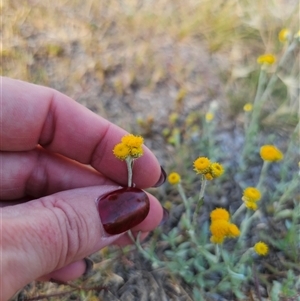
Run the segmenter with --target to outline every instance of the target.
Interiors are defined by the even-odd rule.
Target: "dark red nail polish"
[[[106,232],[112,235],[117,234],[123,233],[142,222],[148,214],[150,206],[149,199],[146,193],[140,189],[131,187],[127,187],[109,193],[103,196],[98,199],[98,209],[102,224]]]
[[[161,174],[159,179],[157,183],[153,186],[154,188],[157,187],[161,186],[166,180],[167,176],[167,175],[164,169],[163,168],[162,166],[161,168]]]

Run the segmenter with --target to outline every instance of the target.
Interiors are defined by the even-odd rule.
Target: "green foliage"
[[[255,175],[252,185],[261,191],[262,199],[258,204],[258,209],[254,212],[247,203],[246,196],[240,195],[237,201],[241,204],[239,208],[231,206],[231,200],[227,200],[226,207],[231,209],[231,222],[238,222],[240,230],[238,239],[225,239],[224,243],[216,243],[209,237],[212,230],[209,226],[214,223],[208,216],[212,206],[206,201],[207,197],[213,198],[210,194],[214,195],[218,194],[218,186],[213,189],[214,185],[209,181],[206,188],[206,172],[202,175],[196,175],[192,177],[195,187],[190,193],[194,195],[187,197],[185,189],[185,180],[175,185],[182,200],[185,209],[182,213],[177,227],[161,235],[161,239],[170,246],[164,253],[167,260],[161,260],[161,266],[166,266],[173,274],[177,274],[186,284],[193,288],[193,296],[196,301],[204,298],[203,292],[207,291],[222,295],[230,291],[237,300],[244,300],[247,285],[254,279],[268,288],[270,300],[279,300],[280,296],[292,296],[296,295],[295,280],[298,269],[294,269],[289,265],[286,276],[282,278],[282,273],[273,264],[267,266],[278,276],[277,280],[268,281],[261,272],[262,266],[269,255],[275,249],[283,253],[285,261],[294,264],[299,261],[299,230],[300,218],[299,211],[300,205],[294,201],[299,181],[299,171],[293,168],[291,157],[295,158],[295,150],[292,146],[294,140],[285,140],[288,157],[277,163],[276,157],[267,160],[262,150],[260,159],[257,148],[263,144],[272,144],[279,139],[274,130],[268,135],[261,131],[260,119],[269,112],[260,111],[271,102],[271,107],[276,105],[276,100],[288,97],[286,86],[281,83],[277,85],[278,76],[276,69],[269,71],[270,66],[265,63],[261,68],[258,80],[253,109],[249,120],[245,119],[244,136],[245,142],[240,154],[234,154],[239,157],[234,159],[240,166],[231,172],[236,179],[246,177],[251,164],[261,165]],[[215,118],[209,118],[218,111],[217,107],[212,106],[208,112],[213,114],[209,117],[192,114],[187,125],[191,128],[193,123],[202,120],[201,138],[195,139],[197,143],[190,143],[187,137],[182,137],[177,117],[171,121],[170,127],[174,126],[173,135],[166,140],[178,150],[178,161],[184,161],[183,166],[191,165],[190,160],[200,154],[214,160],[223,158],[230,165],[231,155],[225,159],[219,149],[223,144],[218,144],[215,135],[219,132]],[[265,224],[263,229],[254,233],[259,223],[264,223],[264,214],[272,221],[269,225]],[[261,250],[255,243],[263,239],[269,245],[266,251]],[[285,60],[290,48],[299,43],[296,39],[290,44],[279,63]],[[272,232],[272,224],[279,220],[282,224],[279,232]],[[224,181],[212,179],[220,184],[230,183],[229,174],[224,173]],[[242,189],[249,186],[246,179],[239,184]],[[200,196],[198,198],[195,188],[200,181]],[[252,78],[248,77],[249,87],[253,88]],[[216,201],[216,207],[223,207]],[[283,177],[277,177],[280,172]],[[183,142],[187,138],[188,144]],[[198,224],[201,218],[202,224]],[[291,179],[288,183],[287,178]]]

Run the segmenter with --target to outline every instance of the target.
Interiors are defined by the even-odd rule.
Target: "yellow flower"
[[[260,200],[261,198],[261,194],[259,190],[254,187],[247,187],[244,191],[242,200],[246,202],[256,202]]]
[[[173,205],[171,201],[166,201],[164,204],[164,208],[168,210],[171,210],[172,206]]]
[[[279,32],[278,37],[279,41],[283,43],[287,41],[288,41],[289,37],[290,37],[291,33],[289,29],[283,28],[285,29],[283,29]]]
[[[209,181],[214,179],[213,178],[213,177],[211,173],[207,173],[204,175],[207,181],[208,179]]]
[[[229,236],[232,237],[236,237],[240,235],[240,231],[238,227],[234,224],[229,224]]]
[[[255,209],[256,211],[258,207],[256,203],[252,201],[245,201],[245,203],[244,203],[247,208],[255,211]]]
[[[246,103],[243,108],[243,109],[245,112],[249,112],[253,110],[253,105],[250,103]]]
[[[173,185],[178,184],[181,180],[181,178],[179,174],[175,172],[173,172],[169,174],[168,179],[169,183]]]
[[[260,151],[260,155],[263,160],[268,161],[279,161],[283,159],[283,155],[282,152],[273,145],[265,145],[261,147]]]
[[[126,145],[124,143],[120,143],[116,145],[113,150],[113,154],[119,159],[121,160],[125,160],[130,154],[130,148]]]
[[[193,166],[194,164],[194,169],[197,173],[198,174],[204,174],[208,172],[209,172],[211,163],[209,159],[205,157],[200,157],[194,161]]]
[[[222,244],[225,238],[226,237],[221,237],[211,236],[210,241],[213,243],[218,244]]]
[[[211,223],[210,230],[213,236],[217,238],[225,238],[229,233],[229,222],[225,220],[216,220]]]
[[[130,148],[134,147],[137,148],[141,147],[144,141],[143,137],[139,136],[136,136],[132,134],[130,134],[123,136],[123,138],[121,140],[122,143],[126,145]]]
[[[132,147],[130,150],[130,154],[133,158],[137,158],[143,155],[143,149],[140,145],[140,147]]]
[[[276,59],[274,55],[270,54],[264,54],[266,55],[262,55],[258,57],[257,62],[257,63],[261,65],[266,64],[271,65],[275,63]]]
[[[214,114],[209,112],[207,114],[206,112],[205,118],[207,122],[209,122],[213,120],[214,118]]]
[[[215,178],[220,176],[224,173],[224,169],[222,165],[216,162],[214,163],[212,163],[210,167],[212,176]]]
[[[254,249],[256,253],[263,256],[267,255],[267,254],[269,250],[268,245],[263,242],[259,241],[261,242],[259,242],[254,245]]]
[[[217,220],[222,220],[229,221],[230,215],[228,211],[226,209],[222,208],[218,208],[214,209],[210,214],[210,217],[212,221],[213,222]]]

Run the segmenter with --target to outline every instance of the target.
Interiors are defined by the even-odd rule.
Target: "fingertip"
[[[80,277],[86,273],[88,267],[87,263],[85,259],[82,260],[78,261],[77,261],[70,264],[60,269],[54,271],[48,274],[43,276],[38,279],[40,281],[52,281],[50,280],[61,282],[66,282],[74,280]]]
[[[132,228],[131,230],[135,232],[139,231],[144,232],[149,232],[155,229],[161,222],[163,218],[163,209],[160,203],[155,197],[148,193],[147,193],[150,203],[150,207],[149,212],[146,218],[138,225]]]

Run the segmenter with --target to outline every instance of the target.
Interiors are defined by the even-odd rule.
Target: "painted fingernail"
[[[89,258],[85,257],[87,258],[84,258],[84,261],[86,265],[86,267],[85,271],[83,275],[84,276],[88,275],[93,269],[93,265],[94,265],[93,261]]]
[[[150,206],[149,199],[146,193],[140,189],[130,187],[126,187],[109,193],[103,196],[98,199],[98,211],[104,228],[107,233],[113,235],[123,233],[142,222],[146,217],[148,215]]]
[[[169,211],[165,208],[163,206],[163,217],[159,225],[161,226],[161,225],[165,224],[169,217]]]
[[[157,183],[153,186],[154,188],[157,187],[161,186],[166,180],[167,176],[167,175],[164,169],[163,168],[162,166],[161,168],[161,174],[159,179]]]

